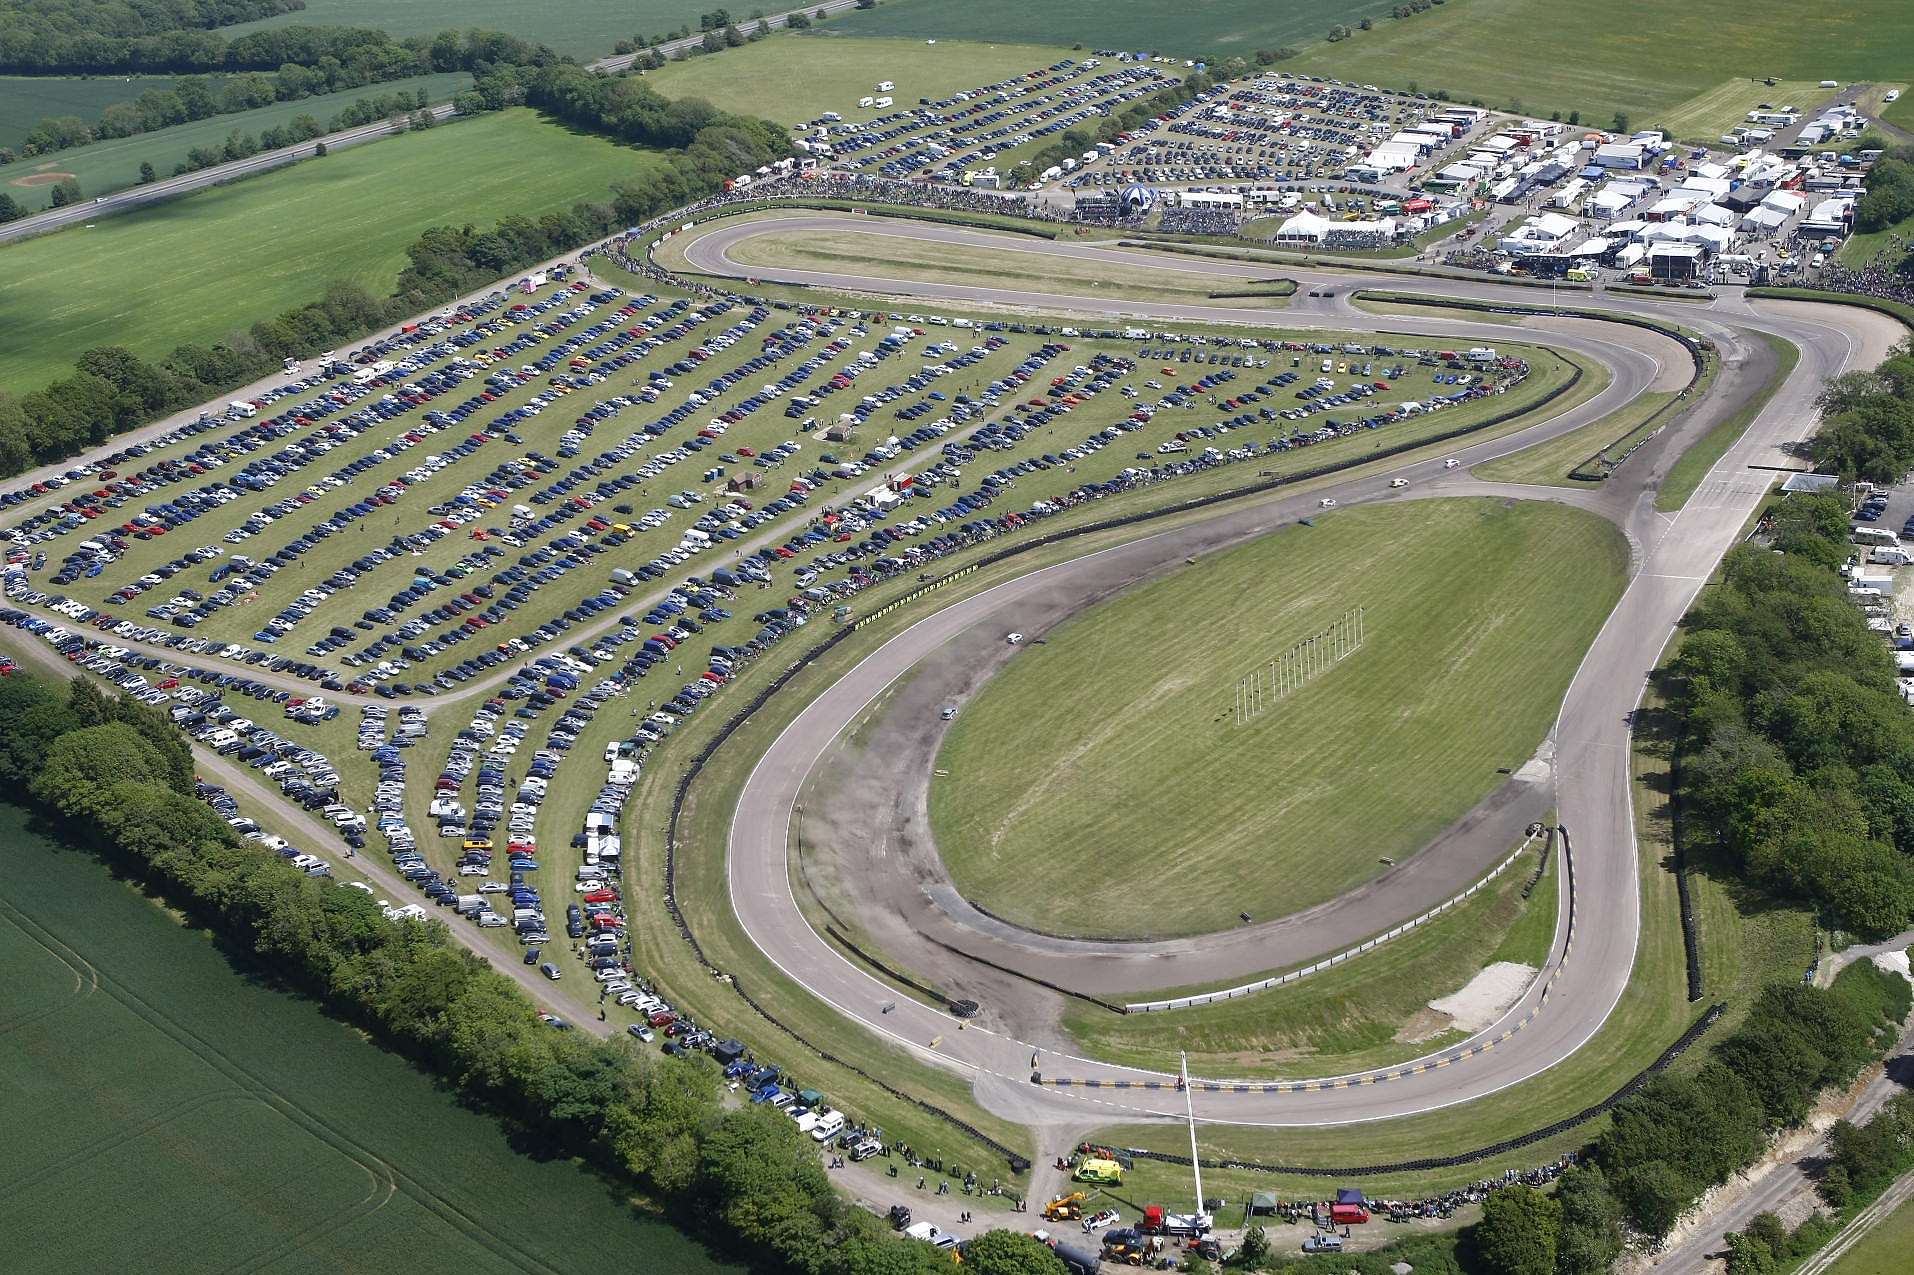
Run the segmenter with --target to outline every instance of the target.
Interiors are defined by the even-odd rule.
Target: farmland
[[[1023,654],[966,709],[942,750],[929,804],[940,852],[961,894],[1007,920],[1065,934],[1182,935],[1225,927],[1241,910],[1260,916],[1294,913],[1376,875],[1379,856],[1408,856],[1496,784],[1495,767],[1522,765],[1547,730],[1574,665],[1619,593],[1627,553],[1612,529],[1585,514],[1551,507],[1452,501],[1327,515],[1315,527],[1287,529],[1126,594],[1067,623]],[[1367,643],[1345,662],[1241,727],[1231,715],[1235,679],[1359,605],[1366,608]],[[1361,806],[1352,810],[1343,779],[1363,775]],[[1160,890],[1170,864],[1176,889]]]
[[[599,1260],[627,1267],[708,1273],[724,1270],[695,1244],[564,1157],[535,1159],[517,1153],[496,1123],[466,1109],[399,1057],[382,1053],[296,995],[274,988],[269,970],[236,970],[205,938],[110,876],[94,859],[29,831],[23,811],[0,808],[0,837],[10,869],[0,881],[0,956],[10,974],[1,1106],[9,1127],[11,1185],[0,1211],[18,1270],[132,1269],[149,1263],[155,1250],[187,1255],[199,1266],[270,1265],[276,1270],[447,1273],[568,1269],[585,1242]],[[111,1214],[113,1226],[74,1226],[75,1214]]]
[[[1604,6],[1565,6],[1544,0],[1455,0],[1405,21],[1386,21],[1341,43],[1315,45],[1284,67],[1431,93],[1441,88],[1462,101],[1477,97],[1499,109],[1517,101],[1526,113],[1579,110],[1585,122],[1606,126],[1615,110],[1628,112],[1635,128],[1660,126],[1662,113],[1698,109],[1688,104],[1735,78],[1774,76],[1783,81],[1903,79],[1914,60],[1914,30],[1897,0],[1863,0],[1803,23],[1798,7],[1781,0],[1702,0],[1675,6],[1652,0],[1623,0]],[[1520,31],[1524,56],[1509,57],[1509,40]]]
[[[1040,5],[1018,0],[971,0],[957,8],[937,0],[892,0],[888,3],[832,19],[832,28],[854,35],[907,37],[916,39],[956,37],[1158,52],[1199,59],[1251,54],[1255,49],[1302,45],[1323,38],[1332,25],[1386,14],[1391,5],[1374,1],[1310,0],[1275,7],[1255,0],[1192,0],[1170,12],[1149,3],[1113,5],[1092,0],[1054,0]]]
[[[446,101],[470,83],[470,75],[455,73],[415,77],[219,116],[125,138],[110,139],[25,161],[0,172],[0,186],[33,211],[48,205],[47,173],[73,175],[87,196],[98,196],[137,184],[141,163],[151,163],[159,176],[169,176],[194,147],[220,147],[233,131],[255,135],[309,113],[323,125],[356,101],[424,90],[430,102]],[[26,178],[38,178],[29,185],[21,184]]]
[[[162,355],[183,341],[209,341],[319,296],[328,284],[344,277],[383,295],[404,263],[404,249],[425,227],[450,221],[486,224],[508,214],[541,215],[586,199],[606,198],[610,182],[641,176],[648,158],[627,148],[548,125],[528,110],[491,115],[347,151],[185,198],[0,249],[0,268],[10,280],[0,318],[0,382],[20,393],[64,374],[79,351],[116,343],[148,356]]]
[[[638,35],[648,37],[689,23],[695,30],[699,15],[715,7],[700,0],[571,0],[563,4],[525,4],[512,0],[415,0],[398,6],[385,0],[309,0],[302,10],[222,29],[232,35],[265,27],[296,25],[333,25],[381,29],[398,36],[476,29],[501,31],[552,46],[558,52],[587,61],[611,54],[616,41]],[[747,10],[734,10],[742,18]]]
[[[15,147],[42,117],[72,115],[91,119],[110,103],[133,100],[148,89],[164,89],[172,84],[170,77],[88,77],[84,78],[0,76],[0,147]]]
[[[1829,1269],[1829,1275],[1892,1275],[1905,1269],[1910,1246],[1914,1246],[1914,1204],[1903,1203],[1849,1249]]]
[[[882,80],[894,81],[897,106],[914,105],[921,96],[936,99],[1047,66],[1070,54],[1067,47],[947,40],[932,45],[901,39],[846,39],[827,28],[785,35],[726,51],[715,62],[688,59],[645,74],[650,85],[668,98],[701,97],[721,109],[793,123],[814,119],[827,110],[836,110],[852,122],[880,113],[856,106]]]

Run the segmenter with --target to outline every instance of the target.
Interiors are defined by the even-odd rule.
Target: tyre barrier
[[[1281,1165],[1257,1161],[1204,1157],[1200,1164],[1206,1169],[1226,1169],[1309,1177],[1359,1177],[1454,1168],[1516,1151],[1566,1132],[1607,1113],[1682,1056],[1710,1029],[1726,1009],[1725,1003],[1714,1004],[1653,1062],[1601,1102],[1540,1129],[1466,1152],[1381,1165],[1326,1167]],[[1192,1161],[1188,1155],[1127,1147],[1124,1152],[1133,1157],[1189,1167]],[[1174,1082],[1163,1082],[1165,1088]]]
[[[804,1037],[752,997],[735,975],[726,975],[711,963],[684,915],[675,895],[675,870],[679,828],[690,787],[719,748],[797,674],[850,635],[851,629],[841,628],[795,661],[733,714],[694,757],[675,787],[666,833],[666,907],[682,939],[688,943],[699,963],[715,975],[723,976],[743,1003],[761,1018],[825,1062],[842,1067],[891,1096],[937,1118],[1004,1157],[1013,1173],[1028,1170],[1028,1159],[952,1113],[894,1087],[857,1064],[843,1058]]]
[[[1547,831],[1545,842],[1535,870],[1522,890],[1522,897],[1525,901],[1529,899],[1545,874],[1555,846],[1556,830],[1550,827]]]
[[[1678,893],[1679,911],[1685,951],[1688,999],[1692,1004],[1702,999],[1704,991],[1700,957],[1698,923],[1694,910],[1686,861],[1685,842],[1680,800],[1681,756],[1677,747],[1670,763],[1670,808],[1673,869]]]
[[[958,1003],[944,993],[929,987],[894,969],[867,952],[845,935],[833,924],[828,923],[824,927],[827,935],[857,958],[888,979],[904,986],[931,1000],[948,1011]]]
[[[1534,839],[1532,832],[1521,846],[1465,890],[1408,921],[1357,945],[1301,968],[1220,991],[1154,1001],[1125,1004],[1122,1011],[1127,1013],[1153,1013],[1200,1006],[1243,997],[1298,981],[1364,954],[1439,917],[1469,899],[1496,880],[1528,850]],[[1547,846],[1553,847],[1555,833],[1551,828],[1547,835]],[[1545,848],[1542,865],[1546,866],[1547,852]]]
[[[1126,1014],[1131,1011],[1124,1006],[1056,984],[1040,977],[1016,970],[952,945],[926,933],[925,938],[941,948],[959,957],[990,969],[1119,1015]]]

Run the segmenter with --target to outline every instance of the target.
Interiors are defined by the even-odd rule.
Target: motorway
[[[1639,883],[1628,763],[1630,716],[1675,624],[1763,497],[1773,477],[1748,466],[1774,464],[1810,414],[1815,387],[1880,344],[1881,332],[1866,318],[1755,309],[1737,297],[1704,306],[1595,295],[1577,297],[1577,306],[1654,315],[1704,332],[1717,342],[1725,362],[1699,430],[1763,380],[1756,330],[1780,335],[1803,351],[1797,369],[1678,514],[1655,513],[1652,490],[1664,468],[1645,466],[1603,495],[1636,550],[1630,584],[1575,675],[1548,744],[1553,802],[1575,845],[1573,947],[1565,908],[1554,955],[1536,983],[1503,1019],[1466,1043],[1402,1067],[1246,1089],[1227,1077],[1198,1083],[1201,1119],[1278,1127],[1360,1122],[1439,1109],[1506,1089],[1570,1057],[1606,1022],[1631,974],[1639,925]],[[1174,1060],[1153,1071],[1051,1052],[989,1020],[957,1033],[948,1015],[897,994],[818,935],[798,907],[788,860],[794,809],[816,764],[836,739],[900,678],[940,649],[980,630],[987,642],[1023,625],[1021,606],[1088,573],[1147,572],[1168,557],[1215,548],[1313,511],[1325,495],[1343,504],[1386,498],[1388,477],[1410,477],[1416,497],[1480,493],[1466,466],[1573,428],[1613,403],[1573,411],[1510,438],[1458,450],[1460,469],[1429,459],[1375,469],[1360,478],[1239,502],[1182,527],[1034,571],[933,612],[873,652],[805,708],[757,762],[734,812],[728,848],[732,904],[747,935],[783,972],[843,1014],[890,1041],[977,1078],[1023,1081],[1027,1093],[1007,1103],[1019,1118],[1081,1122],[1089,1104],[1107,1117],[1182,1116],[1182,1099],[1167,1082]],[[729,250],[750,237],[812,229],[927,239],[959,246],[1231,277],[1261,271],[1234,263],[845,216],[795,215],[726,226],[691,243],[686,260],[706,273],[931,299],[1005,303],[1056,311],[1219,322],[1271,322],[1269,311],[1167,304],[738,265]],[[1443,319],[1377,319],[1348,307],[1347,288],[1393,284],[1375,275],[1293,270],[1303,286],[1329,285],[1338,294],[1320,306],[1299,305],[1280,321],[1362,331],[1382,327],[1487,342],[1509,337],[1508,326]],[[1072,970],[1094,971],[1110,954],[1052,939],[1043,946],[1049,976],[1070,986]],[[1536,295],[1487,282],[1417,280],[1409,287],[1442,295],[1535,304]],[[1623,398],[1640,391],[1642,370],[1632,357],[1606,350]],[[1183,977],[1176,953],[1158,959],[1156,984],[1200,982],[1201,949],[1186,954],[1196,978]],[[1478,849],[1503,853],[1520,836],[1518,826],[1477,840]],[[1073,1086],[1029,1085],[1032,1069]],[[1372,915],[1371,931],[1392,923],[1399,915]],[[1559,499],[1552,489],[1509,493]],[[979,1094],[1003,1095],[1001,1083],[989,1083]],[[1002,940],[977,930],[980,946]]]

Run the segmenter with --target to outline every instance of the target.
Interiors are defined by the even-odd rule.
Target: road
[[[49,210],[0,226],[0,244],[43,234],[187,195],[214,185],[265,172],[302,159],[314,158],[320,145],[330,152],[382,139],[405,130],[405,125],[382,121],[331,133],[319,138],[103,196],[81,204]],[[813,14],[821,9],[829,15],[855,8],[855,0],[824,0],[820,3],[771,15],[764,20],[771,29],[785,26],[791,13]],[[637,53],[606,57],[590,64],[592,69],[613,73],[629,70]],[[702,44],[703,32],[695,36],[664,42],[658,48],[667,58]],[[435,119],[442,121],[455,114],[450,103],[430,107]]]
[[[1655,514],[1650,490],[1612,489],[1612,512],[1638,548],[1636,566],[1623,598],[1576,673],[1551,736],[1554,803],[1576,846],[1574,948],[1567,952],[1567,914],[1548,970],[1504,1019],[1463,1045],[1406,1066],[1239,1092],[1222,1077],[1198,1102],[1204,1120],[1276,1126],[1358,1122],[1433,1110],[1494,1093],[1567,1059],[1605,1023],[1632,971],[1639,922],[1637,863],[1629,778],[1629,718],[1673,628],[1768,488],[1772,475],[1748,472],[1797,435],[1819,381],[1851,364],[1858,340],[1830,323],[1756,312],[1737,300],[1709,307],[1597,296],[1576,303],[1654,314],[1710,331],[1727,359],[1717,393],[1728,398],[1751,387],[1752,331],[1773,331],[1802,347],[1799,367],[1679,514]],[[981,628],[987,636],[1023,627],[1021,604],[1119,559],[1140,574],[1169,554],[1225,543],[1313,510],[1324,495],[1345,504],[1385,498],[1387,478],[1400,472],[1418,497],[1479,490],[1463,473],[1425,459],[1313,490],[1236,504],[1201,522],[1034,571],[933,612],[874,652],[805,708],[755,765],[734,812],[728,848],[732,904],[747,935],[782,971],[840,1012],[906,1049],[976,1077],[1028,1082],[1031,1069],[1078,1082],[1069,1088],[1031,1086],[1031,1101],[1062,1120],[1088,1106],[1124,1116],[1181,1116],[1182,1099],[1166,1086],[1171,1059],[1156,1072],[1052,1052],[987,1022],[955,1034],[945,1014],[895,994],[816,934],[798,907],[787,862],[793,813],[803,786],[826,749],[868,706],[925,657]],[[1110,301],[1102,298],[736,265],[728,249],[751,237],[806,228],[912,237],[957,245],[1233,277],[1255,271],[1239,264],[1082,245],[1052,244],[949,227],[795,215],[735,225],[696,240],[687,255],[698,270],[792,283],[1148,318],[1265,322],[1270,314],[1220,307]],[[1301,306],[1295,318],[1327,327],[1386,327],[1488,342],[1509,337],[1507,326],[1432,319],[1378,320],[1347,308],[1346,288],[1377,285],[1376,276],[1295,271],[1304,284],[1328,283],[1339,293],[1329,305]],[[1457,453],[1467,465],[1572,427],[1579,418],[1566,414],[1535,431]],[[1535,302],[1490,283],[1417,280],[1420,291]],[[1628,361],[1609,352],[1624,397],[1639,385]],[[1201,982],[1172,965],[1156,983]],[[1046,956],[1053,971],[1073,959],[1052,942]],[[1107,956],[1088,947],[1077,955],[1086,970]],[[1520,830],[1485,841],[1505,852]],[[1372,930],[1396,918],[1376,914]]]

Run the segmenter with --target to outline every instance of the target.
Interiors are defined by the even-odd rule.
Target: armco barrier
[[[1419,927],[1472,897],[1481,889],[1495,880],[1532,845],[1535,836],[1531,833],[1520,847],[1465,890],[1414,918],[1358,945],[1299,969],[1220,991],[1147,1002],[1129,1003],[1122,1008],[1128,1013],[1151,1013],[1199,1006],[1238,998],[1291,983],[1343,963]],[[1551,829],[1547,840],[1552,846],[1554,834]]]
[[[1313,1177],[1360,1177],[1451,1168],[1485,1160],[1530,1146],[1568,1131],[1605,1114],[1686,1053],[1719,1018],[1727,1006],[1717,1002],[1650,1065],[1602,1101],[1544,1127],[1519,1136],[1465,1152],[1389,1164],[1333,1167],[1292,1166],[1256,1161],[1204,1157],[1202,1167]],[[1187,1155],[1126,1147],[1126,1155],[1185,1166],[1192,1162]]]
[[[665,904],[679,932],[701,964],[715,973],[720,973],[705,954],[675,898],[675,871],[679,829],[689,788],[719,747],[795,675],[849,636],[852,630],[845,626],[801,656],[729,718],[709,742],[695,756],[676,785],[667,825]],[[938,1118],[1001,1155],[1014,1173],[1028,1169],[1028,1159],[951,1113],[891,1085],[854,1062],[844,1059],[805,1038],[753,998],[734,974],[727,981],[743,1002],[757,1015],[827,1063],[840,1066],[888,1094]]]

